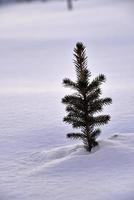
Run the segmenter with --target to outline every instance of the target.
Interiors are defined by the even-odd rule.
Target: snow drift
[[[133,188],[134,182],[134,173],[133,169],[134,161],[133,157],[134,153],[134,134],[121,134],[112,136],[108,139],[100,141],[100,145],[98,149],[97,149],[91,153],[86,152],[81,145],[77,145],[65,146],[48,150],[41,149],[31,152],[18,160],[21,161],[21,168],[17,170],[18,179],[16,179],[15,187],[13,190],[13,184],[8,187],[9,198],[6,199],[14,199],[12,198],[21,199],[35,200],[38,199],[54,199],[58,200],[67,199],[71,200],[74,199],[80,199],[89,200],[89,198],[93,200],[102,200],[106,199],[113,200],[117,199],[126,200],[133,200],[134,196],[134,192]]]

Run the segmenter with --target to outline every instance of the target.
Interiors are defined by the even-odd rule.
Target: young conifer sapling
[[[108,98],[100,98],[101,94],[101,84],[105,82],[106,78],[103,74],[101,74],[92,80],[91,79],[91,72],[88,70],[87,65],[87,59],[85,50],[85,46],[81,43],[77,43],[75,48],[74,49],[74,61],[76,73],[76,81],[73,81],[66,77],[63,81],[63,85],[72,89],[75,91],[72,95],[67,95],[63,98],[62,99],[62,103],[66,105],[67,116],[64,117],[63,120],[65,122],[72,125],[72,127],[80,130],[80,132],[68,133],[66,137],[74,139],[79,139],[83,141],[84,147],[89,153],[92,149],[92,148],[98,145],[97,138],[100,134],[101,132],[100,128],[97,128],[101,125],[103,125],[107,124],[110,119],[110,115],[103,115],[97,114],[103,111],[103,107],[112,103],[112,99],[107,97]]]

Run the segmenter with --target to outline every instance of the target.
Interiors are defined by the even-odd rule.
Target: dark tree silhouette
[[[100,98],[101,93],[101,89],[100,87],[102,83],[106,81],[105,75],[101,74],[91,81],[90,79],[91,75],[91,73],[87,68],[87,59],[85,51],[85,46],[81,43],[77,43],[75,48],[74,51],[74,58],[75,56],[74,62],[76,71],[76,75],[77,77],[76,81],[73,81],[67,78],[66,77],[63,81],[64,86],[75,90],[75,94],[65,96],[62,100],[62,103],[66,105],[67,116],[65,117],[64,117],[63,121],[70,124],[75,128],[79,129],[82,131],[79,133],[68,133],[66,137],[74,139],[79,139],[83,141],[85,149],[90,152],[92,148],[98,145],[97,138],[101,132],[102,131],[98,128],[95,127],[102,125],[107,124],[110,119],[110,115],[98,115],[96,114],[102,111],[104,106],[112,103],[112,99],[110,98]]]
[[[67,6],[70,11],[73,7],[72,4],[72,0],[67,0]]]

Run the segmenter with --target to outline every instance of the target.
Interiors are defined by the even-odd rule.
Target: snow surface
[[[134,135],[132,134],[116,135],[106,140],[100,141],[100,145],[98,149],[96,149],[90,154],[86,152],[81,145],[73,145],[63,146],[46,150],[42,148],[35,149],[30,152],[24,152],[18,155],[13,159],[5,162],[8,165],[1,166],[1,170],[3,171],[1,183],[1,199],[28,199],[32,200],[41,199],[54,199],[58,200],[63,199],[82,199],[86,200],[90,199],[95,200],[107,199],[112,200],[116,199],[127,200],[133,200],[134,196],[134,192],[133,188],[134,182],[134,173],[133,168],[134,160],[133,156],[134,152]]]
[[[4,6],[0,8],[0,120],[0,200],[77,200],[113,200],[117,199],[122,200],[134,200],[134,133],[134,104],[133,100],[134,96],[134,70],[133,66],[134,60],[133,53],[134,47],[133,6],[133,1],[97,0],[92,1],[84,0],[74,1],[74,8],[73,12],[66,11],[66,1],[54,1],[45,3],[41,2],[15,4],[8,7]],[[70,141],[65,138],[66,133],[72,129],[61,122],[64,115],[64,108],[60,102],[62,96],[66,93],[61,84],[63,77],[74,77],[74,69],[72,65],[72,51],[74,46],[77,41],[83,41],[87,47],[89,58],[89,65],[93,75],[100,73],[105,73],[108,79],[104,92],[104,96],[111,96],[113,99],[113,105],[104,112],[109,112],[112,116],[112,122],[103,129],[103,133],[100,139],[100,146],[89,155],[83,148],[81,142]]]

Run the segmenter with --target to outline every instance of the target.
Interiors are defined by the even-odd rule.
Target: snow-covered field
[[[0,200],[90,200],[134,200],[134,172],[133,168],[134,164],[134,89],[134,58],[133,54],[134,48],[133,1],[107,0],[80,0],[74,2],[74,10],[71,12],[66,10],[66,2],[58,1],[54,1],[45,3],[39,2],[6,6],[0,7]],[[89,66],[93,75],[100,73],[106,74],[108,80],[104,88],[104,95],[109,96],[113,98],[113,105],[106,109],[112,116],[112,121],[105,127],[103,127],[103,133],[100,139],[100,144],[99,148],[94,150],[90,155],[84,151],[80,142],[70,141],[65,138],[66,133],[72,128],[62,123],[62,118],[65,114],[64,107],[60,102],[64,94],[70,92],[63,88],[61,82],[64,77],[75,77],[72,61],[73,57],[73,47],[77,41],[81,41],[85,43],[89,59]]]

